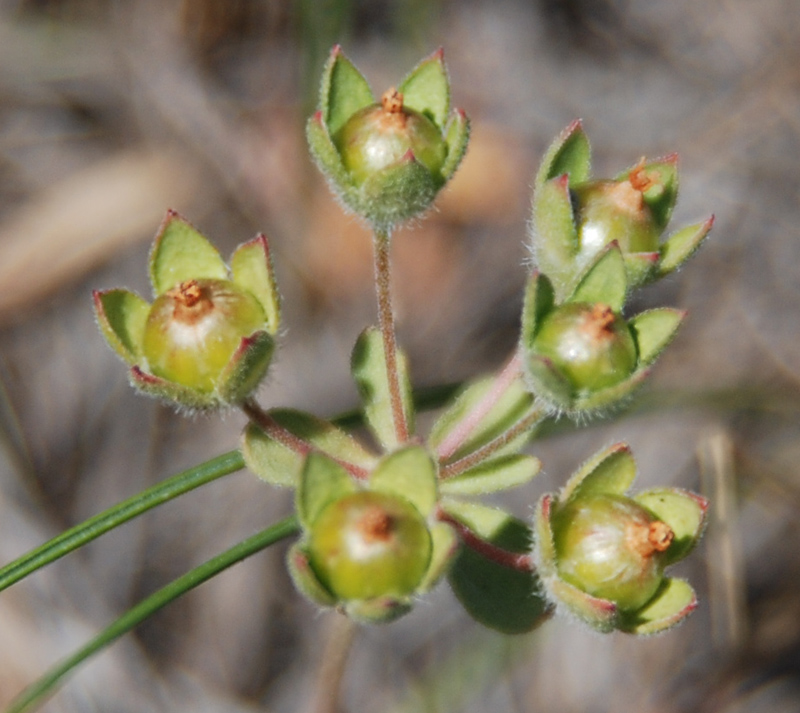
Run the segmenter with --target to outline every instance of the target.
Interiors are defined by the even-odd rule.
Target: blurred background
[[[473,141],[459,174],[424,221],[394,239],[399,332],[419,386],[459,380],[501,365],[514,345],[525,273],[529,186],[543,148],[573,118],[582,117],[595,151],[595,175],[614,174],[641,158],[680,152],[681,192],[674,227],[716,216],[715,229],[703,250],[680,273],[638,294],[631,311],[665,304],[689,310],[690,317],[630,412],[614,420],[544,438],[530,447],[544,462],[545,473],[506,503],[525,518],[541,492],[558,487],[581,461],[609,442],[628,440],[640,466],[639,488],[660,483],[700,490],[713,501],[710,527],[698,552],[676,572],[691,579],[702,599],[699,609],[681,628],[651,640],[596,635],[566,620],[552,620],[530,635],[508,638],[485,631],[466,616],[444,585],[397,624],[357,631],[342,685],[341,712],[493,711],[781,713],[800,710],[800,206],[800,4],[794,0],[359,0],[0,0],[0,559],[5,562],[115,502],[236,445],[242,417],[186,419],[135,393],[94,325],[90,289],[124,286],[148,296],[145,256],[168,206],[184,214],[225,253],[262,230],[271,238],[285,304],[285,335],[261,402],[335,414],[357,403],[348,372],[349,349],[363,326],[375,321],[370,240],[362,227],[333,201],[305,151],[302,124],[315,105],[319,72],[332,44],[339,41],[379,92],[398,81],[419,59],[443,45],[456,104],[473,118]],[[54,712],[335,711],[320,664],[335,652],[336,620],[316,613],[290,586],[280,546],[252,558],[170,606],[84,668],[44,708]],[[146,594],[290,511],[290,497],[242,471],[129,523],[0,595],[0,705]]]

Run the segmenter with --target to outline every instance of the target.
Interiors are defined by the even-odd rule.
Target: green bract
[[[562,299],[571,292],[583,272],[606,246],[616,241],[622,252],[630,286],[635,287],[660,278],[676,269],[695,251],[712,227],[713,219],[679,230],[662,242],[661,237],[666,229],[677,198],[678,188],[677,158],[675,154],[650,162],[641,161],[612,180],[590,180],[590,147],[580,122],[576,121],[566,128],[548,149],[536,178],[533,197],[532,240],[538,269],[551,279],[558,299]]]
[[[551,280],[542,273],[534,272],[528,285],[524,305],[520,349],[524,362],[524,372],[530,390],[557,410],[575,414],[586,413],[609,407],[626,398],[645,378],[651,365],[671,340],[684,316],[683,312],[668,308],[650,309],[626,322],[620,315],[627,293],[627,279],[623,255],[617,244],[613,243],[600,252],[562,304],[555,304],[555,289]]]
[[[395,225],[425,210],[445,183],[452,177],[465,152],[469,133],[469,122],[461,110],[450,111],[449,81],[441,49],[421,62],[397,87],[389,90],[377,101],[365,79],[337,45],[332,52],[324,72],[320,92],[320,109],[308,120],[307,137],[312,155],[335,192],[345,204],[381,231],[389,231]]]
[[[682,621],[696,607],[696,598],[690,585],[683,580],[664,577],[664,568],[687,555],[699,539],[704,526],[707,501],[699,495],[674,488],[653,489],[630,497],[626,494],[635,477],[636,467],[628,446],[618,444],[597,454],[577,471],[558,495],[543,495],[538,504],[535,517],[535,556],[544,587],[552,601],[600,631],[620,630],[636,634],[658,633]]]
[[[242,402],[256,389],[268,368],[274,348],[274,337],[280,322],[280,305],[266,238],[262,235],[242,245],[233,253],[229,270],[212,244],[176,213],[169,211],[159,231],[151,253],[150,272],[155,298],[152,305],[128,290],[116,289],[94,292],[95,311],[103,336],[120,357],[130,365],[130,382],[139,390],[188,409],[206,409]]]
[[[318,452],[312,452],[306,459],[297,489],[296,504],[304,535],[288,554],[290,570],[297,588],[318,605],[340,607],[355,619],[370,622],[388,622],[410,610],[415,596],[430,589],[444,573],[456,551],[457,540],[451,527],[444,523],[430,524],[437,499],[436,470],[431,456],[422,447],[412,446],[398,450],[379,461],[365,482],[357,482],[344,464]]]

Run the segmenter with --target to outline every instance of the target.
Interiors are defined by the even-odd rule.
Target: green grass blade
[[[47,673],[27,688],[10,704],[5,713],[20,713],[30,709],[52,693],[62,680],[79,665],[131,630],[154,613],[181,596],[229,567],[277,542],[298,532],[299,526],[296,517],[290,516],[227,550],[171,582],[130,609],[76,652],[51,668]]]
[[[244,462],[239,451],[231,451],[172,477],[96,515],[64,532],[35,549],[23,555],[0,569],[0,592],[40,568],[54,561],[93,540],[106,532],[159,505],[202,485],[243,468]]]

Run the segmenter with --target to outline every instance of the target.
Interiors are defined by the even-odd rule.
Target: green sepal
[[[267,412],[278,424],[300,439],[321,452],[340,461],[350,463],[366,470],[373,466],[376,459],[348,434],[327,421],[305,412],[289,409],[275,409]],[[261,479],[273,485],[293,487],[297,485],[305,460],[304,456],[273,439],[252,422],[244,429],[241,445],[242,453],[247,467]]]
[[[104,291],[94,290],[93,295],[96,318],[102,334],[108,344],[123,360],[132,366],[140,358],[142,337],[150,309],[150,304],[134,293],[123,289],[113,289]]]
[[[661,258],[657,272],[658,277],[662,277],[672,272],[682,265],[698,248],[709,233],[714,223],[714,216],[710,217],[707,221],[681,229],[667,238],[660,248]]]
[[[698,542],[703,532],[706,522],[706,515],[708,508],[708,501],[701,496],[678,488],[658,488],[645,491],[635,495],[633,499],[670,527],[674,534],[674,538],[668,549],[662,555],[666,567],[686,557]]]
[[[259,234],[256,238],[239,246],[233,253],[230,263],[233,282],[253,294],[263,307],[266,317],[266,326],[271,335],[275,335],[279,329],[281,316],[281,302],[275,278],[274,269],[268,242],[265,235]]]
[[[533,398],[527,389],[522,379],[518,378],[511,383],[497,402],[473,429],[457,450],[444,459],[444,463],[452,462],[478,449],[506,431],[528,413],[533,403]],[[431,431],[428,441],[432,449],[436,450],[482,400],[492,388],[496,377],[487,375],[468,384],[455,399],[450,407],[438,418]],[[524,433],[496,452],[496,455],[518,452],[528,439],[528,434]]]
[[[639,363],[648,366],[654,362],[674,337],[687,312],[670,308],[657,308],[640,313],[631,319],[628,323],[637,345]]]
[[[659,264],[660,256],[660,252],[631,252],[624,255],[624,259],[627,275],[629,285],[634,287],[643,285],[652,281],[657,272]]]
[[[454,592],[464,608],[475,620],[488,627],[507,634],[519,634],[529,632],[543,622],[550,615],[550,607],[539,592],[539,580],[535,574],[510,568],[490,560],[467,546],[462,546],[449,571],[448,579]],[[523,554],[530,550],[530,531],[523,522],[500,510],[474,504],[448,502],[444,508],[481,538],[510,552]]]
[[[571,614],[601,633],[608,633],[619,627],[620,613],[616,605],[611,601],[592,596],[556,576],[544,580],[545,587],[552,598]]]
[[[382,335],[376,328],[367,328],[359,337],[354,347],[351,359],[351,369],[363,406],[368,427],[385,450],[391,450],[399,445],[394,426]],[[405,355],[398,350],[397,357],[401,396],[409,431],[413,431],[413,406],[411,385],[409,380]]]
[[[319,580],[311,567],[308,556],[300,543],[295,543],[287,552],[287,569],[297,590],[312,602],[323,607],[334,607],[337,603],[337,599]]]
[[[150,254],[149,273],[155,296],[159,296],[179,283],[192,279],[228,279],[228,270],[219,253],[213,245],[187,221],[174,211],[170,209],[159,230]]]
[[[306,136],[310,152],[314,160],[336,194],[346,201],[348,205],[352,204],[354,190],[351,179],[324,123],[321,111],[318,111],[308,119],[306,126]]]
[[[216,394],[201,392],[143,371],[139,366],[133,366],[129,371],[129,382],[136,389],[148,395],[189,411],[201,411],[216,408],[224,405]]]
[[[409,151],[402,159],[366,178],[358,189],[343,195],[346,201],[351,200],[350,206],[378,229],[387,230],[399,223],[426,210],[431,204],[444,180],[441,176],[436,176]]]
[[[513,454],[494,458],[464,472],[458,475],[441,481],[439,486],[440,492],[444,495],[476,495],[493,493],[521,486],[529,482],[540,472],[541,466],[540,460],[533,456],[521,454]]]
[[[535,192],[533,202],[533,244],[537,267],[549,277],[552,282],[559,301],[567,295],[574,279],[575,269],[575,258],[580,246],[569,189],[569,176],[564,174],[544,182]]]
[[[588,413],[621,406],[641,385],[651,372],[648,368],[639,368],[627,379],[615,385],[575,399],[572,405],[572,411]]]
[[[445,140],[447,147],[447,156],[442,166],[441,171],[442,176],[445,181],[451,178],[460,164],[466,152],[470,136],[470,122],[464,111],[456,109],[447,126],[445,133]]]
[[[318,516],[327,505],[341,498],[354,492],[358,489],[353,479],[343,466],[322,453],[313,451],[306,457],[296,493],[296,508],[298,517],[302,525],[307,529],[311,527]]]
[[[319,101],[323,119],[330,135],[334,135],[347,121],[355,113],[361,109],[375,103],[375,98],[367,81],[355,66],[343,53],[340,46],[335,45],[323,71]]]
[[[429,592],[448,571],[459,548],[459,540],[454,530],[449,524],[439,522],[430,527],[430,531],[432,547],[430,564],[417,590],[419,594]]]
[[[527,351],[532,344],[540,323],[549,312],[553,309],[555,301],[555,295],[551,281],[544,275],[534,270],[526,286],[523,305],[521,323],[521,343],[523,352]]]
[[[275,346],[275,342],[271,334],[265,331],[257,331],[248,337],[243,338],[240,345],[225,368],[220,374],[217,389],[217,393],[221,401],[227,404],[239,404],[252,394],[258,386],[266,373],[271,361]]]
[[[539,189],[545,182],[565,174],[569,174],[569,185],[575,185],[588,180],[590,174],[591,150],[588,138],[583,130],[581,120],[575,120],[565,129],[561,133],[548,148],[543,158],[535,179],[535,190]]]
[[[570,383],[549,358],[539,355],[528,353],[525,357],[525,373],[530,390],[537,396],[552,404],[557,408],[568,411],[574,408],[573,388]]]
[[[666,227],[671,217],[678,195],[678,159],[677,154],[672,154],[661,159],[646,163],[642,166],[637,165],[620,174],[617,180],[627,180],[633,170],[640,170],[650,175],[657,174],[657,178],[652,186],[643,191],[642,196],[644,202],[649,208],[659,229],[663,231]]]
[[[449,80],[444,60],[443,50],[441,48],[420,62],[403,80],[397,89],[402,93],[404,106],[423,114],[433,121],[440,128],[444,126],[449,113],[450,101],[450,91]]]
[[[396,451],[383,458],[377,465],[370,476],[369,483],[370,490],[396,495],[410,502],[425,518],[431,513],[437,501],[437,488],[436,467],[433,460],[427,450],[418,446],[411,446]]]
[[[537,502],[534,513],[533,524],[534,557],[540,576],[544,579],[557,577],[557,560],[553,535],[550,522],[552,509],[557,505],[556,499],[551,494],[544,494]]]
[[[628,289],[627,275],[624,258],[617,242],[613,241],[600,252],[580,278],[574,290],[568,299],[567,302],[592,304],[599,303],[609,306],[614,312],[619,313],[624,306]]]
[[[559,503],[563,505],[576,498],[594,495],[624,495],[634,482],[636,475],[636,464],[629,446],[623,443],[618,443],[600,451],[584,463],[570,478],[559,495]]]
[[[634,612],[623,613],[618,628],[628,633],[639,635],[650,635],[663,632],[682,622],[697,606],[697,599],[693,588],[684,579],[670,578],[665,578],[653,598],[642,608]]]
[[[412,610],[412,602],[410,598],[381,597],[375,599],[350,601],[345,603],[344,610],[348,617],[359,623],[368,624],[378,624],[391,623]]]

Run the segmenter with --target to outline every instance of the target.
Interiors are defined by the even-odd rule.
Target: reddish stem
[[[440,508],[436,512],[437,519],[454,527],[464,545],[491,561],[508,568],[522,572],[533,573],[536,569],[529,554],[514,553],[499,547],[481,538],[463,523]]]
[[[392,306],[390,274],[390,242],[388,233],[376,230],[374,242],[375,258],[375,281],[378,304],[379,324],[382,335],[392,415],[395,433],[398,443],[405,443],[409,438],[409,430],[403,403],[399,377],[394,316]]]
[[[535,403],[530,411],[510,428],[485,445],[460,459],[449,464],[443,465],[440,469],[439,478],[443,480],[456,476],[486,460],[486,459],[531,428],[543,418],[546,410]]]
[[[294,452],[302,456],[307,456],[310,452],[319,450],[316,446],[297,436],[277,422],[272,416],[267,413],[252,399],[248,399],[241,404],[241,409],[253,423],[259,427],[265,434]],[[363,480],[368,478],[369,474],[365,469],[329,454],[324,454],[346,469],[354,478]]]
[[[463,444],[483,419],[499,401],[520,374],[521,366],[520,354],[516,351],[501,372],[497,375],[491,388],[469,413],[459,423],[440,444],[437,451],[440,460],[444,461],[451,457]]]

